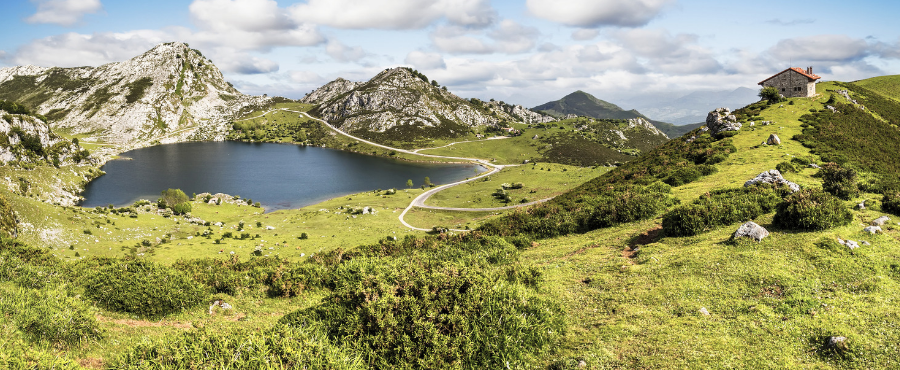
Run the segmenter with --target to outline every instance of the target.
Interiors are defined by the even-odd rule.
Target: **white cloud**
[[[96,66],[107,63],[126,60],[141,54],[159,43],[172,40],[169,32],[147,30],[122,33],[97,33],[89,35],[74,33],[67,33],[36,40],[19,48],[10,58],[16,65],[23,65],[30,64],[47,67],[54,67]]]
[[[232,72],[238,74],[245,74],[245,75],[277,72],[280,68],[278,63],[269,59],[251,56],[244,53],[231,53],[229,49],[225,51],[214,52],[210,55],[217,61],[216,65],[224,72]]]
[[[591,28],[606,26],[636,27],[645,25],[659,14],[666,5],[673,2],[673,0],[527,0],[527,7],[531,14],[537,17],[571,26]]]
[[[408,53],[404,61],[407,64],[412,65],[417,69],[429,70],[430,69],[446,69],[446,64],[442,56],[438,53],[428,53],[420,51],[413,51]]]
[[[453,54],[481,54],[502,53],[513,54],[526,52],[533,49],[540,34],[536,28],[523,26],[511,20],[503,20],[491,28],[482,30],[450,25],[437,27],[430,35],[432,41],[439,50]]]
[[[37,4],[37,12],[24,20],[29,23],[46,23],[55,24],[63,26],[71,26],[81,21],[84,15],[100,12],[102,8],[101,0],[31,0],[31,2]]]
[[[575,31],[571,34],[572,39],[580,41],[589,40],[593,39],[597,37],[600,32],[595,29],[579,29]]]
[[[358,62],[369,54],[359,47],[349,47],[341,43],[340,41],[331,39],[326,46],[326,53],[338,62]]]
[[[786,61],[793,60],[803,60],[817,62],[844,62],[862,59],[868,55],[870,51],[869,43],[862,39],[857,39],[844,35],[816,35],[782,40],[769,49],[769,53],[776,58]]]
[[[300,3],[289,7],[295,20],[346,29],[421,29],[442,18],[446,19],[454,25],[479,28],[492,24],[497,16],[487,0],[368,0],[364,1],[350,0],[310,0],[305,3]]]
[[[275,46],[309,46],[322,44],[325,40],[314,25],[297,21],[291,18],[287,9],[280,8],[274,0],[195,0],[189,7],[191,18],[201,31],[192,36],[192,41],[206,45],[223,45],[242,50],[259,50],[266,51]]]
[[[683,34],[672,35],[664,30],[638,29],[627,29],[612,32],[612,37],[620,43],[623,47],[643,59],[645,67],[651,70],[680,75],[686,74],[715,73],[723,69],[712,52],[701,47],[697,43],[698,39],[697,35]]]
[[[296,83],[303,84],[320,84],[325,82],[325,79],[319,75],[313,72],[307,71],[289,71],[288,74],[291,81]]]

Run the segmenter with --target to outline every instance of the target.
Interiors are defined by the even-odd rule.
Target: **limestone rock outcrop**
[[[749,221],[740,226],[736,232],[733,235],[734,238],[747,237],[751,238],[757,241],[761,241],[761,240],[769,235],[769,233],[766,229],[759,225],[751,221]]]
[[[270,99],[244,95],[229,84],[216,66],[199,52],[180,42],[159,44],[152,49],[127,61],[106,64],[98,67],[52,68],[21,66],[0,69],[0,89],[9,99],[31,106],[36,112],[48,117],[53,128],[63,128],[73,133],[89,133],[102,132],[103,141],[120,145],[123,150],[150,145],[155,142],[166,143],[190,140],[223,140],[230,128],[230,118],[240,111],[266,104]]]
[[[773,169],[768,171],[761,173],[754,178],[745,182],[744,185],[746,187],[761,183],[773,184],[780,185],[784,185],[788,187],[792,192],[796,192],[800,190],[800,186],[795,183],[789,181],[785,179],[778,170]]]
[[[717,136],[728,131],[739,131],[742,125],[731,112],[728,108],[717,108],[716,110],[709,112],[706,121],[706,125],[709,129],[711,134]]]

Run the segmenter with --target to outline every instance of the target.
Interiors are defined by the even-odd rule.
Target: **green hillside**
[[[893,86],[822,82],[816,98],[794,98],[782,103],[756,103],[735,111],[741,130],[715,134],[699,127],[608,171],[539,164],[514,167],[471,187],[484,195],[499,182],[516,182],[521,173],[534,178],[517,196],[528,197],[527,187],[546,186],[548,194],[573,181],[581,185],[553,200],[525,210],[477,213],[486,220],[474,232],[425,234],[402,229],[396,216],[420,190],[376,191],[339,198],[300,210],[265,214],[240,202],[212,206],[206,199],[193,201],[194,215],[226,226],[198,224],[174,217],[155,217],[144,204],[123,209],[59,207],[0,188],[0,219],[9,220],[13,210],[56,237],[78,238],[74,246],[23,244],[21,240],[0,239],[0,368],[61,368],[158,369],[167,368],[492,369],[723,368],[858,369],[899,368],[900,310],[894,299],[900,293],[900,170],[895,163],[899,137],[900,103],[883,97]],[[792,194],[788,186],[743,184],[762,172],[777,168],[802,190]],[[82,167],[8,171],[7,176],[82,177]],[[760,241],[731,237],[741,224],[752,220],[770,233]],[[474,201],[457,189],[433,201],[457,206]],[[576,121],[556,129],[595,139]],[[452,151],[456,155],[493,153],[479,144]],[[253,127],[258,138],[281,138],[280,131]],[[883,216],[890,217],[874,235],[862,230]],[[357,216],[354,210],[364,205],[377,206],[378,214]],[[277,111],[260,118],[294,126]],[[845,88],[864,110],[834,92]],[[509,149],[499,154],[511,164],[520,158]],[[308,141],[317,131],[298,122]],[[774,133],[782,143],[763,144]],[[209,305],[216,300],[227,302],[231,308]],[[601,175],[583,182],[584,174]]]
[[[579,90],[566,96],[559,100],[546,103],[532,108],[535,111],[542,111],[548,114],[561,117],[571,114],[582,116],[597,118],[620,119],[624,119],[644,117],[635,111],[626,111],[614,104],[599,99],[585,92]]]
[[[896,100],[900,100],[900,75],[892,75],[890,76],[883,76],[871,78],[854,82],[854,84],[871,90],[879,94],[884,97]]]

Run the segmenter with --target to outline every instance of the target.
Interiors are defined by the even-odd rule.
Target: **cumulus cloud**
[[[369,54],[359,47],[349,47],[336,40],[330,40],[326,46],[326,53],[335,60],[341,62],[358,62]]]
[[[244,53],[232,54],[228,52],[219,52],[212,54],[214,58],[219,61],[216,65],[224,72],[232,72],[238,74],[243,74],[247,75],[277,72],[280,68],[278,63],[268,59],[251,56]]]
[[[296,83],[303,84],[320,84],[325,82],[325,79],[319,75],[313,72],[309,71],[289,71],[288,75],[291,81]]]
[[[277,46],[309,46],[321,44],[326,40],[314,25],[297,21],[290,16],[287,9],[278,7],[277,1],[269,0],[195,0],[189,7],[190,15],[193,21],[202,31],[192,35],[192,40],[207,45],[227,45],[236,49],[265,51]]]
[[[664,30],[638,29],[618,30],[612,33],[613,38],[619,41],[624,48],[634,53],[645,60],[645,66],[649,69],[672,74],[683,74],[714,73],[722,69],[712,52],[701,47],[697,43],[698,39],[697,35],[683,34],[672,35]]]
[[[145,52],[161,42],[170,41],[170,35],[180,33],[174,29],[169,32],[149,30],[120,33],[97,33],[88,35],[75,33],[67,33],[39,39],[20,47],[10,59],[16,64],[21,65],[30,64],[47,67],[57,67],[95,66],[107,63],[126,60]]]
[[[31,2],[37,4],[37,12],[24,20],[29,23],[44,23],[55,24],[63,26],[71,26],[81,21],[84,15],[100,12],[102,8],[101,0],[31,0]]]
[[[429,69],[442,69],[446,68],[446,64],[442,56],[438,53],[428,53],[420,51],[413,51],[408,53],[404,61],[404,63],[411,65],[418,69],[428,70]]]
[[[606,26],[635,27],[646,25],[649,21],[658,16],[665,6],[673,2],[673,0],[567,0],[563,1],[557,0],[527,0],[526,4],[529,11],[534,16],[571,26],[590,28]]]
[[[305,3],[300,3],[290,7],[291,14],[295,20],[346,29],[421,29],[442,18],[455,25],[476,28],[481,28],[491,25],[497,17],[497,13],[490,5],[488,0],[368,0],[364,1],[350,0],[309,0]]]
[[[815,62],[845,62],[859,60],[867,56],[870,51],[869,45],[865,40],[853,38],[846,35],[814,35],[816,36],[801,37],[781,40],[768,51],[772,56],[781,60],[803,60]]]
[[[524,26],[511,20],[503,20],[490,29],[480,30],[457,26],[439,26],[430,34],[431,40],[439,50],[453,54],[479,54],[502,53],[513,54],[526,52],[533,49],[540,34],[536,28]]]
[[[584,41],[593,39],[597,37],[600,32],[595,29],[579,29],[574,31],[571,36],[573,40]]]

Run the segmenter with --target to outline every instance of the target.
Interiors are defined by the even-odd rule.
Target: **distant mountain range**
[[[691,124],[704,121],[708,112],[720,107],[727,107],[733,109],[742,107],[759,100],[758,91],[743,86],[733,90],[709,91],[699,91],[680,96],[663,95],[657,96],[643,96],[618,102],[632,108],[654,119],[679,125]]]
[[[583,116],[601,119],[632,119],[641,118],[649,121],[658,129],[671,138],[678,137],[702,125],[702,123],[696,123],[688,125],[675,125],[670,123],[653,120],[634,109],[630,110],[625,110],[615,104],[597,98],[585,92],[579,90],[566,96],[559,100],[546,103],[532,108],[532,110],[562,118],[569,115]],[[699,121],[705,120],[706,112]]]

